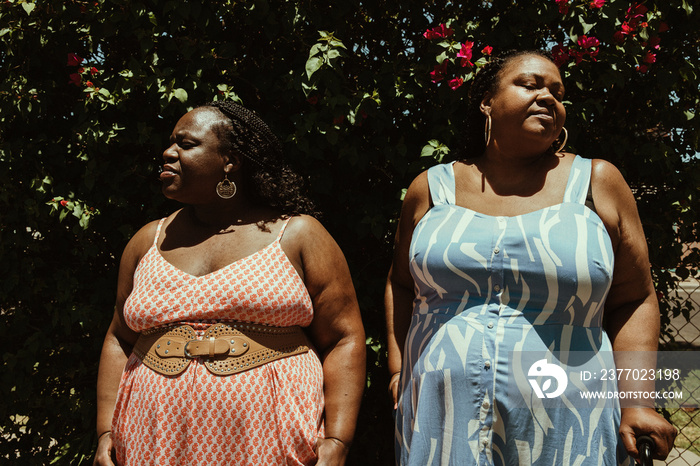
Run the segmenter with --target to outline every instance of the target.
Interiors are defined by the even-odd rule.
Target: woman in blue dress
[[[583,158],[561,151],[565,143],[564,87],[558,68],[545,53],[514,52],[494,59],[477,74],[470,92],[464,159],[436,166],[418,176],[407,190],[396,236],[395,255],[385,293],[391,387],[396,405],[396,460],[399,465],[603,465],[634,464],[636,437],[647,433],[655,440],[657,457],[666,458],[677,432],[649,405],[622,406],[616,399],[581,400],[581,391],[615,392],[634,388],[628,381],[581,376],[584,370],[593,375],[614,367],[613,352],[655,352],[659,335],[659,309],[650,273],[646,243],[633,195],[618,170],[608,162]]]

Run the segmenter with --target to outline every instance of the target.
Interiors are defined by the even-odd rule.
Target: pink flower
[[[69,53],[67,57],[67,66],[78,66],[83,60],[84,59],[74,53]]]
[[[579,39],[578,41],[578,45],[585,49],[593,47],[596,47],[600,45],[600,43],[598,39],[594,37],[587,37],[586,35],[582,35]]]
[[[602,8],[602,7],[605,3],[605,0],[592,0],[589,5],[589,7],[593,9],[597,9]]]
[[[463,79],[461,78],[455,78],[447,82],[449,86],[452,90],[455,90],[460,87],[463,83]]]
[[[568,0],[556,0],[554,1],[558,4],[559,12],[564,15],[568,13],[570,5],[568,4]]]
[[[568,61],[570,57],[569,51],[568,47],[564,47],[561,43],[557,45],[552,48],[552,55],[555,63],[557,67],[560,67]]]
[[[636,65],[636,68],[638,72],[642,73],[646,73],[648,70],[648,69],[647,65]]]
[[[78,73],[71,73],[69,76],[69,82],[79,87],[81,84],[82,79],[80,74]]]
[[[444,77],[447,70],[447,65],[448,61],[446,58],[441,65],[435,65],[434,70],[430,74],[432,83],[440,82]]]
[[[653,53],[649,51],[647,51],[643,60],[645,63],[650,64],[655,63],[656,61],[656,54]]]
[[[423,35],[426,39],[430,39],[443,38],[447,37],[453,34],[453,29],[449,28],[443,23],[438,26],[431,29],[426,30]]]
[[[481,52],[485,55],[490,56],[493,50],[493,47],[488,45],[484,47]]]
[[[456,56],[463,59],[461,61],[461,66],[464,67],[468,65],[471,67],[474,64],[470,61],[473,54],[472,50],[474,43],[470,41],[466,41],[462,46],[460,50]]]

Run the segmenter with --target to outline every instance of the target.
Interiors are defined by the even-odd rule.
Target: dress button
[[[490,330],[491,329],[494,327],[494,324],[491,322],[489,322],[487,326]]]
[[[494,291],[498,293],[501,289],[500,285],[496,284],[493,288]]]
[[[482,404],[483,408],[487,409],[488,407],[489,409],[490,403],[487,401],[489,400],[485,400]]]
[[[493,251],[494,253],[495,254],[499,254],[500,250],[497,246],[496,249],[495,247]]]
[[[488,369],[492,366],[491,365],[490,361],[486,361],[484,364],[484,366],[487,370]]]

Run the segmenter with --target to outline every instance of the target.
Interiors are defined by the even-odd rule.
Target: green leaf
[[[188,99],[188,94],[186,90],[182,88],[175,88],[172,93],[174,97],[183,103],[186,103]]]
[[[312,57],[307,60],[305,67],[306,72],[309,79],[310,79],[312,75],[322,67],[324,60],[322,57]]]
[[[687,15],[691,15],[693,11],[693,9],[692,5],[689,4],[687,0],[683,0],[682,2],[682,6],[685,11],[686,11]]]
[[[25,11],[29,16],[35,8],[37,6],[33,3],[29,3],[25,2],[26,3],[22,3],[22,6]]]

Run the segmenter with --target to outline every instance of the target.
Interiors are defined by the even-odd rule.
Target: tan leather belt
[[[197,339],[196,331],[187,324],[152,329],[142,332],[135,345],[133,351],[146,366],[164,375],[174,376],[183,372],[188,366],[193,358],[202,358],[209,371],[217,375],[229,375],[248,370],[278,359],[307,352],[311,345],[300,326],[278,327],[236,322],[214,324],[206,330],[201,340]]]

